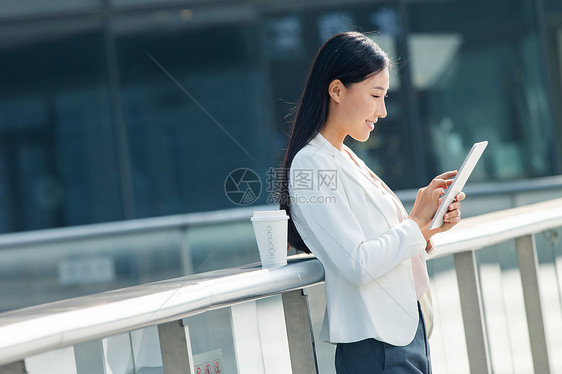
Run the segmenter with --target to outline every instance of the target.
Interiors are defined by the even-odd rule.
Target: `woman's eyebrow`
[[[374,86],[376,87],[372,87],[372,89],[377,89],[382,91],[386,91],[387,89],[383,87],[379,86]]]

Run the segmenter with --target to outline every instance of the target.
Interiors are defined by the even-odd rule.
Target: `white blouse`
[[[393,194],[386,190],[388,187],[384,186],[382,180],[372,172],[373,176],[370,175],[369,171],[360,166],[361,163],[355,160],[356,155],[352,155],[344,150],[342,152],[352,165],[359,170],[361,174],[365,176],[381,193],[389,204],[393,207],[400,222],[407,218],[404,214],[405,210],[400,200]],[[415,283],[416,296],[418,300],[424,295],[428,288],[429,282],[425,260],[420,258],[420,256],[414,256],[411,261],[413,274]]]

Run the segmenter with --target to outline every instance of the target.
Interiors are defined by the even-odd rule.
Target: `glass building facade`
[[[266,204],[268,170],[279,167],[290,131],[290,122],[314,55],[323,42],[336,32],[351,30],[365,31],[387,51],[394,61],[387,104],[388,114],[366,143],[346,141],[394,190],[417,188],[445,169],[457,168],[473,142],[486,139],[491,143],[482,164],[470,181],[506,181],[561,174],[562,129],[562,45],[562,5],[556,0],[444,1],[234,1],[62,0],[46,2],[0,0],[0,233],[4,233],[197,212],[237,207],[225,193],[225,179],[234,169],[251,168],[262,181],[262,192],[253,204]]]

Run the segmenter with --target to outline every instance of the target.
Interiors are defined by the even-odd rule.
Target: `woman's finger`
[[[461,214],[460,210],[454,210],[446,213],[443,218],[445,222],[455,218],[460,218]]]
[[[447,189],[453,182],[453,180],[434,179],[434,180],[431,181],[428,187],[431,190],[438,188],[440,188]]]
[[[434,189],[439,187],[444,188],[448,187],[447,186],[447,181],[443,179],[434,178],[430,183],[428,187],[431,189]]]
[[[455,209],[457,210],[450,211],[445,214],[443,218],[443,220],[444,224],[440,227],[440,231],[442,232],[450,230],[453,227],[458,224],[461,220],[461,212],[459,209]]]
[[[465,199],[466,198],[466,194],[464,192],[460,192],[459,195],[458,193],[455,200],[457,201],[461,201]]]
[[[458,224],[461,220],[461,217],[459,216],[455,217],[454,217],[449,220],[449,223],[454,225]]]
[[[450,211],[452,211],[460,208],[461,204],[460,202],[456,201],[454,201],[454,202],[450,204],[447,210]]]
[[[449,179],[455,176],[459,172],[456,170],[452,171],[448,171],[435,177],[435,179]]]
[[[435,201],[440,202],[441,196],[444,195],[445,192],[443,188],[437,188],[432,191],[432,200]]]
[[[449,229],[453,227],[458,224],[461,220],[460,216],[455,218],[453,218],[448,221],[445,221],[445,225],[447,225],[446,229],[448,230]]]

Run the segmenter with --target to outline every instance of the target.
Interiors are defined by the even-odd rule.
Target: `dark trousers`
[[[415,336],[412,342],[405,346],[396,346],[376,340],[371,338],[357,342],[349,343],[338,343],[336,348],[335,361],[336,370],[337,374],[406,374],[415,373],[432,374],[430,359],[429,345],[426,336],[425,325],[419,303],[418,301],[419,321],[418,328]]]

